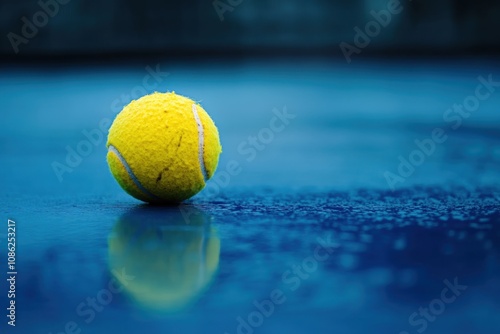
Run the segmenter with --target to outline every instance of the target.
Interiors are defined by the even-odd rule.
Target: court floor
[[[0,210],[6,225],[1,238],[7,238],[7,218],[16,222],[16,329],[5,326],[13,333],[133,333],[141,332],[204,333],[451,333],[492,333],[500,328],[498,317],[500,290],[500,138],[499,123],[500,87],[484,85],[480,78],[500,78],[498,65],[488,61],[392,63],[372,61],[349,67],[324,60],[293,63],[157,63],[126,66],[9,67],[0,78],[0,105],[2,109]],[[142,204],[124,193],[112,178],[105,160],[107,126],[122,106],[136,96],[154,91],[174,91],[200,101],[219,127],[223,151],[217,172],[204,191],[180,206],[157,207]],[[483,93],[491,92],[467,117],[447,111],[456,104],[468,104],[481,83]],[[3,246],[0,256],[7,261],[7,251]],[[2,305],[9,302],[2,291]],[[3,281],[1,290],[10,288]]]

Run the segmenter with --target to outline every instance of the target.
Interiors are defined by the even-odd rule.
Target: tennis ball
[[[107,161],[112,174],[123,189],[132,196],[145,202],[156,203],[175,203],[190,198],[204,188],[206,182],[215,172],[221,150],[218,131],[213,121],[202,107],[191,99],[174,93],[160,93],[156,92],[133,101],[125,107],[116,117],[109,131],[107,145]]]
[[[216,229],[210,225],[210,217],[197,207],[182,207],[178,208],[136,207],[119,217],[108,238],[108,264],[111,273],[123,287],[127,295],[139,305],[151,310],[166,312],[176,312],[190,306],[212,285],[218,269],[220,254],[220,241]]]

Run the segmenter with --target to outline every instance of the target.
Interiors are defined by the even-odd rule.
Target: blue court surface
[[[459,60],[363,60],[349,66],[328,59],[276,61],[167,62],[124,65],[6,66],[0,69],[0,107],[2,115],[0,138],[0,211],[2,216],[0,261],[3,272],[0,289],[2,333],[218,333],[223,334],[322,333],[497,333],[500,328],[500,88],[500,65],[495,61],[474,58]],[[218,125],[223,149],[217,172],[204,191],[179,206],[163,207],[144,204],[127,195],[113,179],[106,162],[106,135],[111,121],[128,101],[154,91],[174,91],[199,101]],[[16,234],[15,327],[7,325],[9,310],[7,262],[8,219],[14,221]]]

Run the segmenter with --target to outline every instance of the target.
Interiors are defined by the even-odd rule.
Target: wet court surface
[[[15,220],[17,245],[16,328],[8,333],[130,333],[147,332],[196,333],[365,333],[368,327],[372,333],[496,333],[500,327],[498,318],[500,290],[500,148],[499,115],[500,91],[481,103],[480,108],[455,129],[442,118],[448,108],[474,94],[480,75],[488,76],[496,66],[435,65],[421,64],[421,71],[404,71],[404,65],[368,64],[348,73],[339,67],[312,62],[301,67],[263,64],[206,66],[162,65],[169,75],[159,79],[157,90],[173,90],[199,99],[220,129],[223,151],[217,174],[204,192],[178,207],[159,207],[144,205],[125,194],[114,181],[106,166],[104,133],[99,125],[116,114],[115,108],[136,92],[148,70],[115,68],[111,70],[72,68],[47,75],[47,71],[12,69],[0,80],[2,109],[17,111],[5,113],[5,130],[0,134],[2,187],[0,198],[2,217]],[[95,134],[92,151],[62,175],[54,171],[54,162],[68,165],[68,147],[78,152],[79,143],[88,139],[82,131]],[[250,143],[280,114],[284,129],[255,146]],[[415,140],[431,145],[420,163],[412,164],[420,149]],[[428,144],[436,127],[443,130],[440,143]],[[399,178],[390,186],[386,172]],[[0,255],[8,259],[4,248]]]

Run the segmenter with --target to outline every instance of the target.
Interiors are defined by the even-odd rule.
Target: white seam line
[[[142,192],[151,197],[154,199],[159,199],[158,197],[151,193],[145,188],[142,185],[136,177],[135,175],[126,161],[117,149],[112,145],[108,146],[108,151],[114,152],[122,164],[125,168],[128,174],[131,178],[134,183]]]
[[[198,114],[196,105],[194,104],[193,103],[192,108],[193,113],[197,124],[198,131],[199,145],[198,154],[199,162],[204,180],[205,181],[207,181],[208,177],[204,161],[204,135],[203,126],[200,119]]]

